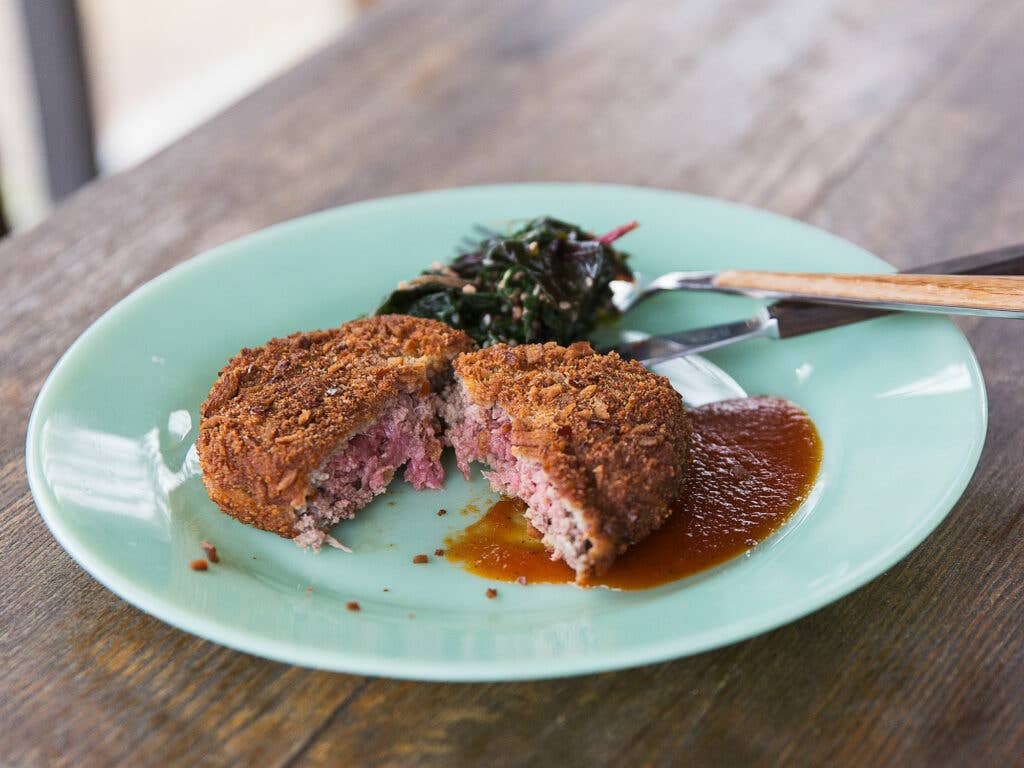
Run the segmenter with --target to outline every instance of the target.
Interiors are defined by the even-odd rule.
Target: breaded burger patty
[[[197,446],[204,482],[213,502],[240,521],[317,548],[322,541],[338,544],[323,533],[343,518],[349,517],[387,486],[396,470],[405,464],[405,478],[417,488],[439,488],[443,477],[439,419],[440,393],[450,377],[450,362],[457,354],[475,348],[470,336],[436,321],[395,314],[352,321],[336,329],[293,334],[238,353],[222,370],[202,408]]]
[[[528,506],[526,516],[555,558],[564,559],[582,582],[606,569],[618,554],[659,527],[670,513],[669,503],[681,492],[691,428],[680,396],[665,378],[654,374],[635,361],[626,362],[614,354],[600,355],[584,342],[566,348],[550,343],[512,347],[500,345],[462,355],[454,360],[455,379],[443,411],[448,425],[447,437],[455,449],[460,469],[468,476],[470,461],[485,461],[492,469],[485,473],[497,491],[521,498]]]

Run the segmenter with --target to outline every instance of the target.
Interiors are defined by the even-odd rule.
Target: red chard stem
[[[608,245],[638,227],[639,223],[634,220],[618,227],[596,239],[603,244]]]

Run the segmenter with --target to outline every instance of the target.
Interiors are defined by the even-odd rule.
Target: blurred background
[[[56,202],[96,176],[113,173],[147,158],[257,86],[332,39],[372,0],[143,0],[0,0],[0,179],[0,234],[38,222]]]

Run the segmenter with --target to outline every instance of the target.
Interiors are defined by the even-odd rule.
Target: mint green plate
[[[845,241],[789,219],[718,201],[662,191],[612,186],[525,184],[449,190],[364,202],[289,222],[215,249],[174,269],[132,293],[89,328],[57,364],[37,400],[27,434],[27,473],[38,508],[57,540],[87,571],[124,599],[170,624],[227,646],[290,663],[356,673],[436,680],[528,679],[594,672],[665,660],[732,643],[796,619],[850,592],[896,563],[935,528],[961,494],[976,465],[987,425],[984,384],[972,351],[954,324],[937,317],[893,316],[787,341],[752,341],[708,356],[750,392],[783,395],[802,405],[816,421],[825,447],[822,473],[810,497],[789,525],[749,554],[695,577],[643,592],[490,583],[434,557],[427,566],[412,566],[411,556],[443,546],[444,537],[473,521],[457,510],[493,499],[479,474],[468,484],[450,467],[445,491],[416,493],[399,484],[336,531],[356,552],[301,552],[290,542],[232,521],[208,500],[190,452],[196,433],[197,411],[222,364],[241,347],[297,330],[330,327],[372,310],[393,285],[435,259],[445,259],[473,224],[551,213],[602,231],[636,217],[643,225],[622,243],[648,275],[675,269],[762,268],[791,270],[890,271],[885,263]],[[629,329],[661,332],[744,317],[756,309],[752,300],[706,294],[662,295],[637,309],[623,324]],[[200,574],[189,569],[203,539],[216,543],[223,562]],[[360,602],[360,613],[345,611],[348,600]],[[488,586],[499,587],[498,599],[485,599]]]

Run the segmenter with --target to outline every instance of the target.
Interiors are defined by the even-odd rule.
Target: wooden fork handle
[[[887,274],[874,275],[797,273],[726,270],[715,276],[715,288],[790,298],[836,300],[909,308],[924,307],[1015,313],[1024,314],[1024,277],[959,275]]]

